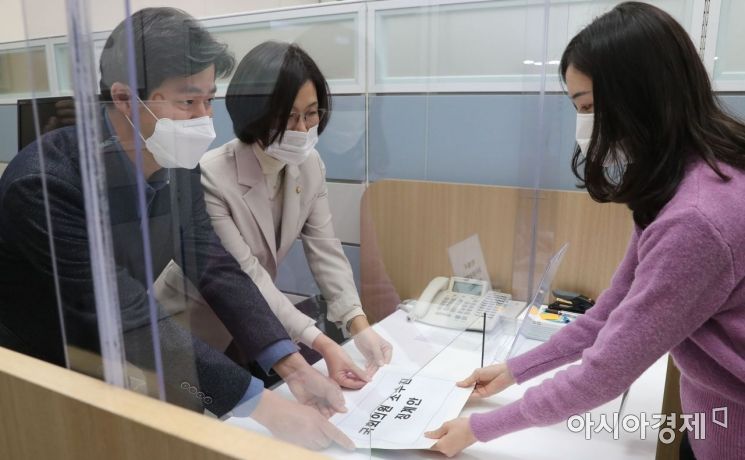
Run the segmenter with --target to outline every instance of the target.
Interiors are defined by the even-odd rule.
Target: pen
[[[546,313],[551,313],[559,315],[562,322],[564,323],[568,323],[576,319],[581,315],[579,314],[565,311],[561,310],[556,310],[552,311],[552,309],[546,309]]]

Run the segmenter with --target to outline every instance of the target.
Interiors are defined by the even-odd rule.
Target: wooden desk
[[[166,459],[170,458],[219,460],[267,458],[277,459],[322,458],[322,456],[282,442],[222,424],[218,421],[164,402],[113,386],[99,380],[0,347],[0,408],[3,418],[0,428],[0,459],[27,459],[96,460],[104,458],[114,460]]]

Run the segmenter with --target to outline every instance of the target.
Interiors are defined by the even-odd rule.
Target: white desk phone
[[[497,324],[499,314],[511,299],[511,295],[496,291],[490,291],[487,281],[458,277],[436,277],[430,282],[416,302],[405,306],[410,319],[437,326],[457,329],[482,331],[484,327],[483,320],[484,313],[486,313],[486,331],[493,329]]]

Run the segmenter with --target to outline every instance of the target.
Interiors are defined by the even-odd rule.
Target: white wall
[[[2,0],[0,16],[0,43],[55,36],[66,35],[67,29],[65,10],[65,0]],[[240,13],[259,10],[293,6],[321,2],[317,0],[140,0],[131,0],[132,11],[147,7],[160,6],[173,6],[184,10],[198,18]],[[124,18],[124,0],[88,0],[93,31],[110,31]],[[24,4],[28,20],[28,30],[24,32],[23,9]]]
[[[22,8],[21,0],[2,0],[2,11],[0,11],[0,43],[22,40],[25,36],[24,34]]]

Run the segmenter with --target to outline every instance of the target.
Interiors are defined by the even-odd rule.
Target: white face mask
[[[140,135],[157,163],[164,168],[179,168],[192,169],[196,167],[199,161],[216,137],[215,131],[211,117],[207,116],[194,119],[178,120],[163,118],[158,119],[148,107],[143,103],[148,112],[157,120],[153,134],[146,139]],[[128,116],[127,121],[134,127]]]
[[[594,114],[592,113],[587,114],[577,113],[576,130],[576,140],[582,155],[586,156],[589,145],[592,135],[594,120]]]
[[[266,147],[265,152],[272,157],[287,164],[296,165],[302,164],[309,156],[318,141],[317,125],[304,132],[286,130],[281,142],[276,142]]]
[[[581,155],[586,157],[589,146],[591,140],[594,122],[594,113],[585,114],[577,113],[576,130],[576,139],[577,143],[580,148]],[[617,158],[620,166],[625,166],[628,162],[628,158],[624,152],[620,150],[618,150],[607,156],[604,166],[609,167],[614,165],[614,158]]]

